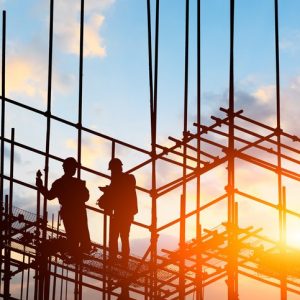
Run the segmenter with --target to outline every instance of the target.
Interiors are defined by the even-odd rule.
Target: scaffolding
[[[280,299],[287,299],[288,292],[300,295],[300,251],[286,245],[286,219],[288,214],[300,219],[300,213],[286,207],[286,190],[282,182],[285,177],[298,183],[300,179],[300,173],[289,165],[299,166],[299,137],[282,130],[281,124],[278,19],[278,0],[274,1],[276,65],[276,126],[272,127],[249,117],[241,110],[236,110],[234,104],[234,0],[230,0],[230,61],[228,107],[220,107],[221,117],[212,116],[210,125],[201,121],[200,0],[197,1],[197,116],[193,128],[188,128],[189,38],[189,0],[186,0],[184,103],[183,133],[181,137],[168,137],[172,145],[166,146],[157,143],[157,90],[158,74],[159,15],[160,2],[156,0],[155,23],[154,56],[152,52],[152,44],[150,0],[147,1],[150,115],[151,119],[151,150],[147,150],[83,126],[82,119],[84,20],[84,0],[81,0],[80,29],[78,121],[73,123],[53,114],[51,110],[52,57],[53,53],[53,19],[54,1],[50,0],[49,45],[47,111],[43,111],[6,97],[5,91],[6,81],[6,11],[2,17],[2,69],[1,126],[1,274],[0,298],[9,299],[83,299],[83,288],[95,291],[100,299],[121,299],[121,290],[127,288],[134,299],[186,299],[193,296],[200,300],[205,299],[205,288],[216,282],[226,279],[228,299],[239,300],[239,276],[245,276],[280,290]],[[59,252],[42,255],[48,248],[59,247],[59,243],[65,239],[65,234],[61,227],[59,218],[50,220],[47,211],[47,201],[37,192],[35,212],[29,212],[14,205],[14,185],[37,191],[36,187],[29,182],[14,176],[15,148],[21,148],[45,159],[45,185],[48,187],[49,159],[63,162],[63,157],[59,157],[50,152],[50,128],[53,120],[76,129],[78,138],[77,149],[77,160],[81,164],[78,174],[79,178],[81,170],[109,180],[108,175],[82,165],[82,134],[87,133],[106,140],[111,144],[111,157],[115,156],[116,147],[121,146],[148,157],[143,161],[125,172],[132,173],[151,166],[151,188],[137,185],[137,190],[151,198],[151,224],[134,222],[134,225],[150,231],[151,235],[149,246],[143,257],[131,256],[127,268],[117,263],[113,265],[106,263],[109,257],[108,238],[109,217],[103,210],[87,205],[87,209],[103,216],[103,243],[93,243],[93,253],[84,256],[81,263],[67,262]],[[44,151],[19,142],[15,138],[15,129],[11,128],[11,137],[5,136],[5,119],[6,103],[46,118],[46,138]],[[277,203],[256,197],[240,189],[236,184],[235,173],[237,161],[256,166],[277,176]],[[261,228],[239,226],[239,209],[237,197],[273,209],[278,216],[279,236],[277,240],[264,236]],[[202,176],[223,165],[227,165],[227,184],[222,195],[203,203],[200,198]],[[157,211],[161,197],[179,189],[180,214],[166,224],[159,226]],[[215,228],[202,228],[201,218],[208,209],[225,202],[227,210],[227,220]],[[179,225],[179,246],[177,250],[164,249],[158,252],[159,234],[175,225]],[[182,173],[179,177],[162,185],[157,184],[157,164],[162,161],[172,165]],[[196,182],[195,196],[196,208],[187,213],[187,185],[191,182]],[[191,240],[186,239],[186,221],[195,218],[195,238]],[[4,166],[5,145],[10,147],[10,164],[6,173]],[[11,294],[11,279],[19,277],[18,296]],[[5,195],[3,183],[9,184],[9,193]]]

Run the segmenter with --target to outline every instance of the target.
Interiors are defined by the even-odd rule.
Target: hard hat
[[[78,167],[78,164],[75,158],[71,157],[66,158],[63,162],[63,166],[70,167]]]
[[[121,167],[123,165],[120,159],[116,158],[113,158],[109,163],[108,171],[109,170],[111,170],[115,168],[116,167]]]

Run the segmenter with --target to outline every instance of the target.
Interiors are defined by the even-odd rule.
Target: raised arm
[[[43,186],[43,181],[42,183],[41,175],[42,175],[40,171],[38,171],[37,174],[36,180],[36,184],[38,191],[44,195],[48,200],[52,200],[56,198],[57,196],[56,187],[55,181],[53,184],[50,190],[46,189],[47,188]]]

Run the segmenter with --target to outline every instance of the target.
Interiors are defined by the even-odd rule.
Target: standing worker
[[[111,183],[109,186],[100,188],[106,195],[107,192],[110,196],[107,198],[111,202],[109,205],[111,213],[110,228],[109,240],[110,256],[110,261],[116,261],[118,250],[118,238],[121,237],[122,247],[122,261],[125,265],[128,264],[130,251],[129,238],[130,228],[134,218],[134,215],[138,212],[136,190],[135,192],[136,183],[134,175],[125,173],[123,173],[121,160],[117,158],[113,158],[109,163],[109,169],[111,172]],[[103,206],[108,205],[108,202]]]
[[[72,157],[70,157],[65,159],[63,163],[64,175],[53,183],[51,188],[49,191],[44,187],[41,179],[37,178],[36,184],[39,192],[41,192],[48,200],[52,200],[58,198],[60,205],[61,205],[60,214],[64,224],[67,240],[68,252],[74,257],[84,252],[88,253],[91,248],[91,242],[88,227],[85,203],[89,198],[89,192],[84,181],[72,176],[75,175],[78,165],[77,161]]]

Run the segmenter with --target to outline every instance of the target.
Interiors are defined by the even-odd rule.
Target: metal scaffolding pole
[[[41,300],[56,299],[56,293],[61,300],[70,297],[70,288],[74,288],[74,299],[82,300],[82,289],[91,289],[107,300],[120,296],[121,287],[127,284],[130,292],[143,299],[185,299],[193,293],[198,300],[204,300],[204,288],[217,281],[228,278],[228,300],[238,300],[239,274],[280,289],[282,299],[287,299],[287,291],[300,295],[300,284],[291,277],[300,269],[287,268],[285,258],[294,251],[286,242],[286,214],[300,218],[300,213],[286,209],[286,189],[282,183],[285,177],[299,183],[300,175],[296,168],[290,168],[290,164],[300,165],[297,156],[300,152],[285,139],[299,144],[300,138],[282,131],[280,116],[280,88],[278,16],[278,0],[275,0],[276,95],[277,128],[273,128],[243,115],[243,111],[235,112],[234,107],[234,0],[230,0],[230,54],[229,77],[229,108],[220,110],[228,115],[222,118],[212,117],[212,123],[206,126],[201,118],[201,0],[197,0],[197,87],[196,128],[193,132],[188,129],[189,67],[189,50],[190,0],[185,1],[185,31],[183,127],[182,139],[170,137],[171,146],[157,145],[157,122],[160,1],[155,0],[155,32],[154,57],[152,51],[151,0],[146,0],[147,14],[149,85],[151,133],[151,152],[82,126],[83,108],[84,18],[84,0],[80,0],[80,29],[78,123],[74,123],[51,114],[51,103],[54,0],[50,0],[49,46],[47,109],[46,113],[5,96],[5,63],[6,15],[3,11],[2,46],[2,60],[1,167],[1,201],[3,194],[3,182],[10,182],[9,193],[5,202],[5,212],[1,212],[1,233],[2,250],[0,263],[4,265],[4,290],[0,289],[0,297],[7,299],[12,291],[9,275],[21,277],[21,299],[23,295],[24,272],[27,268],[26,300],[32,298]],[[15,178],[15,147],[45,157],[45,185],[48,185],[49,159],[62,162],[63,158],[50,153],[50,127],[52,119],[78,131],[77,158],[79,165],[78,178],[83,171],[109,180],[108,175],[82,165],[82,134],[86,132],[112,143],[112,157],[115,157],[115,149],[119,145],[147,157],[127,172],[139,171],[151,165],[151,190],[146,184],[136,187],[140,192],[151,196],[151,225],[134,221],[133,225],[151,232],[150,246],[142,258],[131,256],[127,267],[106,265],[108,221],[104,211],[88,205],[89,213],[104,215],[103,244],[92,243],[96,253],[86,255],[80,264],[67,262],[63,254],[58,252],[50,256],[44,265],[40,248],[66,235],[59,227],[59,219],[56,229],[52,217],[52,226],[47,226],[47,201],[41,206],[39,193],[37,193],[36,215],[12,206],[13,191],[17,185],[35,192],[37,188],[25,178]],[[45,117],[47,122],[45,152],[14,140],[14,128],[10,139],[5,138],[5,103]],[[267,172],[277,175],[278,205],[238,190],[235,183],[236,159],[258,166]],[[280,246],[277,242],[260,235],[261,228],[240,228],[238,204],[235,200],[235,193],[240,197],[270,208],[278,214],[280,234]],[[203,204],[200,197],[202,176],[228,162],[226,194],[210,199]],[[158,223],[158,197],[167,195],[181,187],[180,212],[164,224]],[[211,230],[202,228],[203,214],[223,201],[228,207],[228,221]],[[179,247],[175,250],[161,249],[166,255],[158,254],[158,233],[162,234],[174,226],[179,226]],[[177,168],[177,175],[162,182],[158,181],[158,164],[161,160]],[[196,181],[196,208],[187,213],[187,183]],[[268,271],[264,259],[279,254],[284,260],[277,259],[280,267]],[[4,146],[10,144],[10,176],[4,174]],[[195,220],[195,238],[190,241],[186,240],[186,222]],[[34,284],[30,284],[30,271],[36,272]],[[268,246],[265,251],[255,245],[255,241]],[[269,156],[275,163],[270,162],[264,155]],[[289,166],[281,168],[286,161]],[[267,143],[275,148],[268,148]]]
[[[228,222],[229,226],[228,231],[228,244],[232,249],[228,256],[228,266],[227,264],[228,280],[227,282],[228,286],[228,300],[238,300],[238,278],[237,265],[236,261],[237,259],[235,251],[233,251],[234,247],[235,235],[235,197],[234,193],[235,187],[235,148],[234,115],[234,20],[235,16],[234,12],[235,6],[235,0],[230,0],[230,57],[229,84],[229,101],[228,118],[229,116],[228,125],[228,182],[227,186],[228,200]]]
[[[185,13],[185,60],[184,67],[185,65],[184,74],[184,102],[183,109],[184,113],[183,128],[183,161],[182,176],[183,180],[182,185],[182,194],[180,200],[180,257],[179,282],[179,299],[185,299],[185,253],[186,231],[186,220],[185,216],[186,212],[186,194],[187,184],[186,180],[187,170],[187,145],[186,147],[188,136],[188,100],[189,66],[189,0],[186,0]]]
[[[196,225],[196,237],[199,241],[200,245],[202,241],[201,236],[202,234],[200,213],[201,201],[200,195],[201,191],[200,169],[201,167],[201,138],[200,134],[201,122],[201,0],[198,0],[197,3],[197,125],[198,123],[197,130],[197,170],[199,173],[197,177],[196,185]],[[203,278],[202,261],[202,253],[199,251],[197,255],[197,265],[196,288],[196,300],[204,300],[204,289],[202,285]]]
[[[149,81],[150,103],[150,110],[151,132],[151,155],[152,169],[151,171],[152,175],[151,182],[152,180],[151,197],[152,201],[151,206],[151,242],[150,240],[151,248],[151,262],[152,274],[150,284],[150,299],[156,299],[158,294],[157,293],[157,274],[156,270],[157,258],[157,242],[158,238],[157,229],[157,200],[156,177],[156,162],[157,158],[156,149],[157,127],[157,102],[158,80],[158,60],[159,38],[159,13],[160,1],[156,0],[155,27],[155,42],[154,65],[154,77],[153,79],[152,52],[151,19],[151,4],[150,0],[147,0],[147,16],[148,38],[148,49],[149,71]]]
[[[1,109],[1,137],[5,136],[5,102],[6,72],[6,11],[3,11],[2,16],[2,63],[1,86],[1,92],[2,96]],[[0,201],[1,199],[0,208],[0,213],[1,221],[2,223],[2,218],[4,206],[4,178],[1,176],[0,181]],[[4,157],[5,145],[4,140],[2,137],[1,142],[1,157],[0,155],[1,163],[0,161],[1,174],[4,174]],[[0,262],[0,279],[2,276],[2,265],[3,245],[3,234],[1,229],[0,236],[1,234],[1,244],[0,253],[1,257]],[[0,294],[2,285],[0,281]]]
[[[275,38],[275,53],[276,75],[276,124],[277,146],[277,169],[278,177],[277,175],[278,193],[279,221],[279,231],[280,235],[279,237],[281,245],[281,255],[285,258],[285,249],[286,239],[285,235],[286,221],[284,216],[283,216],[285,209],[283,202],[283,196],[282,175],[281,170],[282,166],[281,149],[281,136],[282,132],[281,125],[281,108],[280,85],[280,74],[279,41],[279,37],[278,4],[278,0],[274,0],[274,4]],[[280,288],[281,300],[287,300],[287,282],[285,268],[284,264],[281,271]]]

